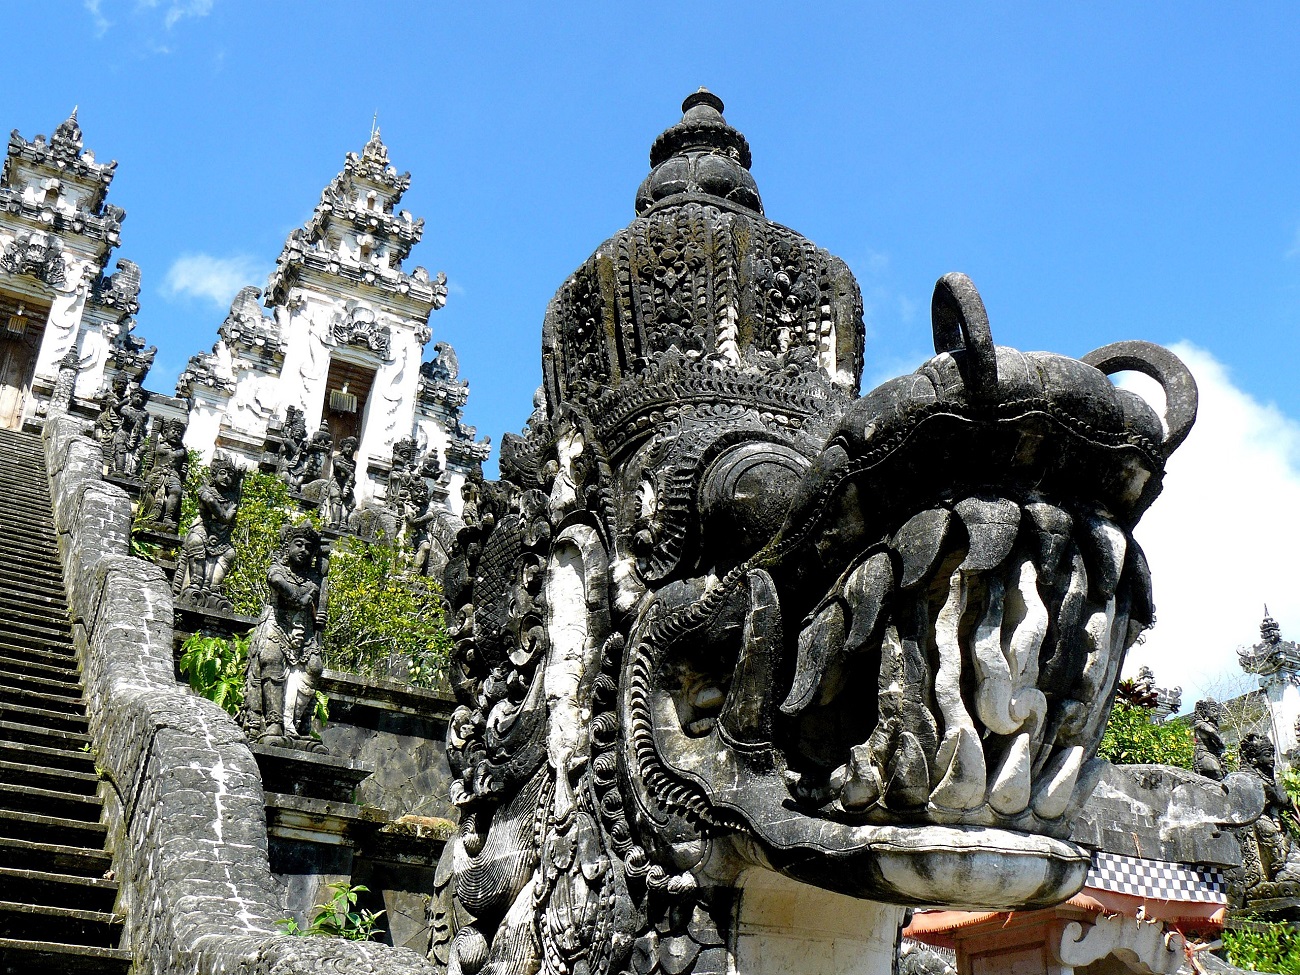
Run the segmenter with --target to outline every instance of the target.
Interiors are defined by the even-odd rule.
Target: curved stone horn
[[[1198,407],[1198,388],[1193,376],[1181,359],[1164,347],[1144,341],[1132,340],[1114,343],[1092,351],[1082,358],[1083,362],[1096,368],[1108,376],[1123,371],[1137,371],[1155,380],[1162,386],[1165,397],[1164,424],[1167,430],[1162,446],[1165,456],[1170,455],[1187,437],[1196,419]]]
[[[958,361],[970,397],[976,402],[989,402],[996,398],[998,391],[998,373],[996,355],[986,310],[976,287],[968,276],[959,272],[951,272],[940,278],[936,284],[932,299],[932,327],[936,353],[965,351]]]

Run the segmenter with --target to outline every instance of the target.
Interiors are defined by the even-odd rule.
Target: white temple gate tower
[[[186,443],[209,460],[217,448],[243,458],[244,467],[258,464],[269,434],[274,439],[290,407],[302,410],[308,431],[327,427],[336,446],[346,437],[357,437],[357,501],[383,496],[395,446],[407,441],[418,455],[433,456],[444,473],[435,490],[453,511],[460,511],[460,484],[476,472],[489,450],[460,419],[468,388],[458,377],[454,350],[439,342],[434,362],[422,362],[424,347],[431,340],[430,314],[446,303],[446,279],[417,266],[408,274],[401,266],[422,234],[424,221],[396,207],[410,182],[410,173],[397,173],[377,129],[360,154],[348,153],[343,169],[326,188],[309,222],[289,236],[263,294],[254,287],[244,288],[234,301],[212,352],[193,357],[178,382],[177,395],[192,399]],[[272,313],[262,315],[260,298]]]

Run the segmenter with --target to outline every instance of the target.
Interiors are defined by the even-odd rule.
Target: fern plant
[[[370,892],[365,885],[351,885],[340,881],[328,885],[333,894],[329,900],[315,907],[311,921],[306,927],[301,927],[295,918],[287,918],[276,922],[288,935],[303,936],[331,936],[357,941],[368,941],[384,932],[376,926],[385,911],[374,912],[357,908],[358,894]]]

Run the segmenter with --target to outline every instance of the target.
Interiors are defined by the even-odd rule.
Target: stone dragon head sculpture
[[[447,741],[461,823],[440,867],[434,952],[455,975],[522,973],[727,972],[736,878],[757,867],[839,894],[899,904],[1004,908],[1057,903],[1082,885],[1089,856],[1066,838],[1104,763],[1094,757],[1126,651],[1153,619],[1149,571],[1131,530],[1160,491],[1165,462],[1195,421],[1196,386],[1182,362],[1161,347],[1130,341],[1076,359],[994,346],[981,297],[963,274],[944,275],[933,292],[934,359],[858,398],[863,331],[860,289],[843,262],[763,215],[745,138],[722,118],[722,102],[704,90],[686,99],[683,119],[656,139],[632,224],[604,244],[562,286],[546,312],[543,339],[545,409],[502,445],[501,480],[483,483],[444,577],[454,641],[452,682],[459,701]],[[1121,369],[1145,372],[1165,388],[1164,416],[1107,378]]]

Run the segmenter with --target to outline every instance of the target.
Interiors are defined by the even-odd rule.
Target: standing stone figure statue
[[[431,537],[430,526],[436,517],[436,512],[430,512],[430,496],[427,484],[422,477],[412,479],[405,493],[404,506],[404,533],[409,550],[412,556],[413,569],[418,576],[427,574],[432,541]]]
[[[165,421],[155,446],[153,463],[146,482],[141,504],[147,512],[148,521],[166,532],[175,532],[178,526],[183,492],[189,469],[189,456],[183,441],[186,431],[186,422],[173,418]]]
[[[310,737],[310,724],[317,682],[323,668],[321,637],[326,620],[326,561],[322,556],[320,535],[309,524],[287,525],[281,531],[281,547],[267,574],[269,598],[250,642],[242,722],[251,740],[267,744],[325,751],[319,741]]]
[[[111,443],[112,453],[110,472],[120,477],[133,478],[139,477],[142,459],[142,449],[149,421],[149,415],[146,408],[149,392],[138,386],[129,392],[126,403],[120,409],[120,422],[113,434]]]
[[[1223,706],[1211,698],[1196,702],[1193,720],[1194,747],[1193,770],[1198,774],[1219,781],[1223,780],[1225,773],[1223,762],[1225,744],[1219,729],[1224,716]]]
[[[355,437],[346,437],[341,442],[332,460],[330,482],[328,486],[324,507],[324,514],[326,522],[330,527],[339,528],[345,527],[355,506],[355,483],[356,465],[355,454],[359,444]]]
[[[298,462],[290,476],[289,483],[291,489],[300,493],[309,485],[323,479],[325,465],[330,456],[333,444],[332,435],[323,423],[320,428],[312,435],[306,446],[300,454]]]
[[[283,438],[280,444],[277,471],[278,476],[294,488],[293,473],[300,462],[308,438],[303,412],[300,408],[291,405],[286,408],[286,416],[282,432]]]
[[[404,510],[404,503],[407,492],[415,476],[416,454],[416,443],[410,438],[402,438],[393,443],[392,458],[386,493],[386,505],[400,514]]]
[[[1242,771],[1252,773],[1262,781],[1265,798],[1263,815],[1241,835],[1246,904],[1249,908],[1251,901],[1300,896],[1300,848],[1291,837],[1284,816],[1295,815],[1295,806],[1276,780],[1274,744],[1268,736],[1250,732],[1238,745]]]
[[[207,482],[197,492],[198,516],[190,527],[183,542],[172,589],[177,599],[195,606],[231,612],[232,604],[225,594],[225,578],[235,558],[235,548],[232,539],[241,489],[243,472],[227,457],[216,455],[210,467]]]
[[[107,451],[111,451],[114,436],[121,423],[121,409],[126,401],[130,378],[126,372],[116,373],[108,386],[100,394],[101,411],[97,417],[94,429],[95,438]]]

